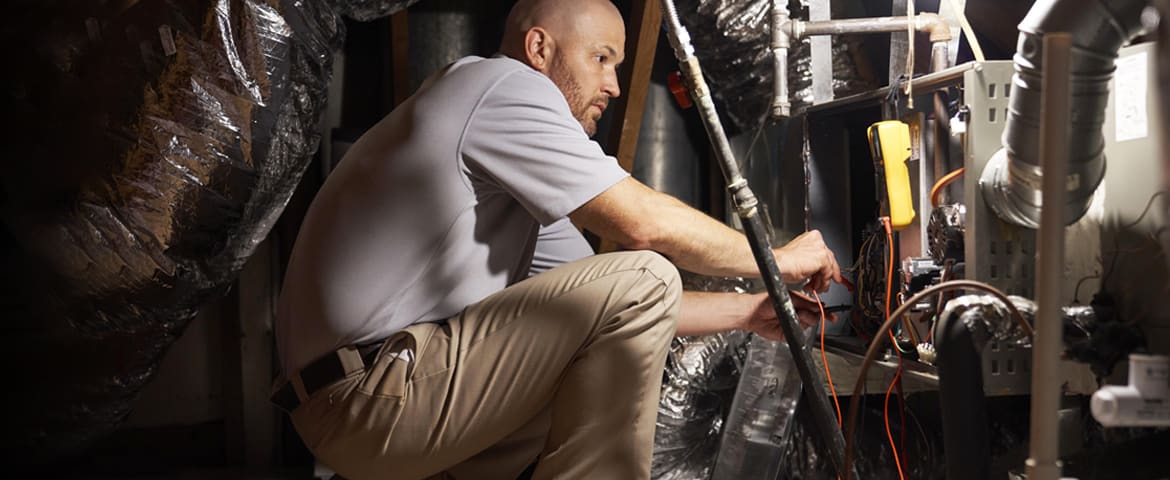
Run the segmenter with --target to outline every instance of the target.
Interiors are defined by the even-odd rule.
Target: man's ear
[[[525,54],[527,62],[535,69],[542,72],[546,72],[550,65],[555,48],[554,42],[547,31],[541,27],[532,27],[527,31],[524,41]]]

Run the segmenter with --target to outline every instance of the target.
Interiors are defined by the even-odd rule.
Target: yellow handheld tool
[[[903,122],[895,120],[876,122],[867,129],[870,148],[875,161],[883,167],[888,199],[890,219],[893,229],[900,230],[911,224],[915,216],[915,212],[908,168],[906,163],[911,156],[911,139],[909,126]]]

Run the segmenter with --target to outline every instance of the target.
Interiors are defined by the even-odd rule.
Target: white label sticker
[[[1115,82],[1115,119],[1116,141],[1120,142],[1134,139],[1145,138],[1148,134],[1148,121],[1146,104],[1147,92],[1148,61],[1146,51],[1118,59],[1116,63]]]

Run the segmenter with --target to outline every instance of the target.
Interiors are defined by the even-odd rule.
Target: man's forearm
[[[671,196],[659,193],[654,200],[653,224],[658,228],[651,237],[649,248],[665,255],[681,268],[705,275],[751,277],[759,277],[759,272],[746,237],[741,233],[692,208]]]
[[[744,328],[745,323],[754,306],[751,296],[732,293],[720,293],[684,291],[680,308],[680,317],[677,328],[676,336],[697,336]]]
[[[631,178],[626,178],[568,215],[573,222],[629,249],[649,249],[662,253],[683,269],[706,275],[755,277],[760,276],[745,235],[668,195],[657,192]],[[778,262],[783,261],[778,249],[774,249]]]

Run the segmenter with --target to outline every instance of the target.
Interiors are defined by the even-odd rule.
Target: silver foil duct
[[[657,420],[651,478],[657,480],[697,480],[710,478],[728,408],[732,401],[745,356],[749,335],[740,330],[698,337],[681,337],[674,340],[667,358]],[[684,274],[684,289],[689,290],[715,292],[739,292],[758,291],[759,287],[744,279],[709,277]]]
[[[833,77],[832,86],[835,98],[879,87],[858,75],[856,66],[853,62],[851,51],[852,45],[848,39],[833,35],[831,39]],[[811,39],[805,38],[794,48],[790,49],[789,70],[789,89],[793,111],[811,106],[813,102],[813,90],[811,66]]]
[[[746,478],[775,478],[779,474],[783,452],[788,448],[784,441],[794,422],[794,414],[803,392],[803,385],[791,351],[785,342],[774,342],[758,336],[752,336],[731,407],[726,420],[711,480],[736,480]]]
[[[326,0],[332,3],[338,12],[356,20],[363,21],[369,21],[393,14],[405,9],[419,1],[420,0]]]
[[[1006,305],[992,295],[972,294],[958,297],[948,301],[941,317],[957,315],[971,333],[976,351],[980,352],[992,340],[1001,343],[1010,343],[1022,346],[1030,345],[1031,338],[1011,315]],[[1019,296],[1011,295],[1007,297],[1030,325],[1033,321],[1037,305],[1033,301]]]
[[[763,124],[770,109],[772,94],[773,70],[770,43],[771,0],[677,0],[677,5],[684,24],[690,32],[697,56],[701,59],[705,75],[721,108],[737,129],[751,130]],[[860,77],[849,53],[849,42],[835,36],[832,40],[834,87],[835,95],[841,96],[876,87]],[[790,49],[789,68],[789,89],[794,107],[808,106],[811,96],[810,44],[806,40]],[[793,11],[792,18],[808,19],[807,0],[801,0],[799,11]]]
[[[5,397],[2,450],[7,465],[36,464],[77,452],[124,420],[139,389],[151,379],[161,356],[208,299],[224,293],[258,243],[267,235],[317,148],[317,122],[326,97],[332,51],[340,46],[344,25],[325,0],[170,0],[123,2],[52,1],[38,0],[8,6],[2,34],[10,67],[3,81],[8,160],[0,191],[0,255],[6,268],[0,298]]]

